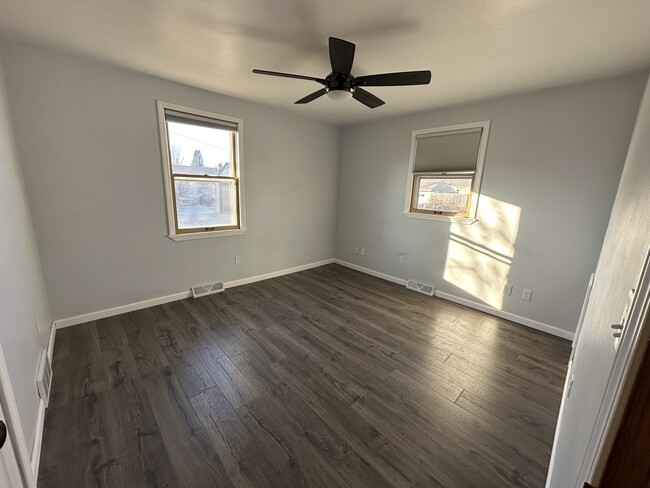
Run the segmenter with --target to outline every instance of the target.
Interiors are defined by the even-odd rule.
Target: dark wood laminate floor
[[[428,487],[469,488],[544,487],[570,342],[436,298],[419,295],[393,284],[333,264],[328,266],[227,290],[222,294],[176,302],[61,330],[56,339],[52,396],[47,413],[38,487],[303,487]]]

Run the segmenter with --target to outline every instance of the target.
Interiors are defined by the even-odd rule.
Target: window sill
[[[198,239],[221,237],[238,235],[242,235],[247,230],[244,228],[240,229],[236,229],[218,231],[202,232],[182,234],[171,234],[167,237],[175,241],[182,241]]]
[[[457,223],[469,225],[473,224],[479,220],[474,218],[458,217],[454,217],[438,215],[433,215],[416,213],[405,211],[403,212],[405,217],[424,220],[440,221],[453,223]]]

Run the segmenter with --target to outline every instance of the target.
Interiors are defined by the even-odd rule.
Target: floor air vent
[[[46,408],[48,404],[52,379],[52,366],[46,350],[42,350],[40,357],[36,380],[38,392],[40,397],[44,402]]]
[[[193,298],[195,298],[212,294],[218,293],[224,291],[224,286],[223,282],[214,283],[205,285],[197,286],[191,288]]]
[[[409,289],[429,296],[433,296],[434,290],[434,286],[432,285],[421,283],[414,280],[408,279],[406,287]]]

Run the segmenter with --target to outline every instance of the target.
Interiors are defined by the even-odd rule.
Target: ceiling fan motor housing
[[[351,75],[346,76],[343,74],[333,72],[325,78],[326,84],[326,88],[328,92],[338,90],[343,90],[352,93],[356,86],[354,82],[355,77]]]

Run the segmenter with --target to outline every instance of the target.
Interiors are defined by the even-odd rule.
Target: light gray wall
[[[31,448],[34,437],[39,401],[35,382],[40,350],[46,347],[51,319],[37,248],[27,203],[20,166],[15,149],[13,133],[6,102],[2,65],[0,63],[0,227],[3,231],[0,241],[0,308],[2,315],[0,322],[0,344],[3,350],[27,446]],[[36,321],[40,324],[37,330]]]
[[[515,288],[512,296],[503,298],[502,310],[569,331],[575,330],[588,279],[595,268],[646,78],[643,73],[423,113],[343,128],[339,183],[336,258],[404,279],[413,278],[433,284],[441,291],[478,302],[485,301],[465,291],[469,285],[457,286],[445,280],[448,254],[458,253],[458,246],[450,248],[450,230],[476,241],[479,245],[506,255],[510,253],[503,242],[510,227],[497,220],[493,222],[490,202],[520,215],[511,265],[508,270],[508,280]],[[479,223],[470,226],[456,225],[451,230],[448,222],[416,220],[403,216],[411,130],[492,120],[481,194],[491,197],[479,203]],[[481,252],[465,249],[470,259],[456,256],[455,266],[467,266],[461,274],[477,282],[469,286],[494,292],[494,268],[504,266]],[[520,298],[523,287],[534,290],[532,301],[526,302]],[[365,247],[366,256],[353,255],[354,246]],[[404,266],[398,264],[398,253],[406,254]]]
[[[620,323],[630,289],[636,288],[650,244],[650,81],[646,89],[613,208],[585,317],[584,324],[577,342],[573,367],[574,383],[570,398],[564,400],[564,406],[556,443],[556,449],[551,488],[581,488],[585,479],[577,479],[590,437],[603,399],[615,357],[611,324]]]
[[[334,257],[339,135],[337,128],[293,114],[95,62],[5,40],[0,47],[6,66],[6,80],[19,154],[21,158],[52,311],[55,320],[188,290],[191,285],[217,280],[227,281],[284,269]],[[246,213],[248,231],[244,235],[178,242],[168,239],[156,106],[157,99],[242,118],[244,122],[244,138]],[[235,254],[242,255],[242,265],[234,265]]]

